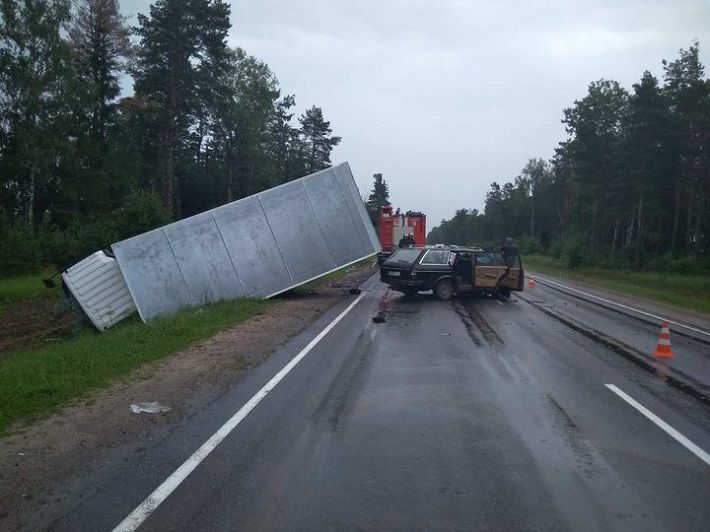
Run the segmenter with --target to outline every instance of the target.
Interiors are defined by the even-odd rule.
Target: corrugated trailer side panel
[[[119,268],[116,260],[100,250],[66,270],[62,275],[62,280],[72,293],[84,312],[97,329],[104,330],[132,314],[136,309],[133,300]]]
[[[182,308],[242,296],[269,297],[378,252],[379,242],[347,163],[333,167],[115,244],[112,247],[120,268],[143,320],[172,313]]]

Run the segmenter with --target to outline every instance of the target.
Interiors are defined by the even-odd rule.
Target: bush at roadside
[[[27,273],[33,273],[38,270],[41,262],[41,246],[38,237],[26,223],[9,223],[4,215],[0,221],[0,276],[6,276],[19,275]]]
[[[93,252],[103,249],[118,241],[166,224],[171,220],[171,215],[156,194],[138,190],[128,195],[120,207],[102,216],[78,217],[66,227],[61,229],[46,221],[34,229],[25,223],[17,222],[10,224],[4,218],[0,226],[0,276],[8,276],[34,273],[44,265],[52,265],[61,270],[82,259]]]
[[[539,254],[543,252],[543,247],[541,243],[539,238],[532,236],[524,235],[519,238],[518,243],[518,248],[520,253],[524,255],[535,254]]]

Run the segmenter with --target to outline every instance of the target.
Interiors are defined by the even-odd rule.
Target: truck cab
[[[378,263],[382,264],[392,253],[398,249],[398,243],[403,236],[410,234],[413,236],[415,246],[424,246],[426,239],[426,217],[423,213],[410,211],[401,214],[400,209],[395,210],[391,205],[385,205],[380,208],[380,214],[378,226],[378,234],[382,251],[378,255]]]
[[[500,251],[454,246],[442,246],[440,247],[419,247],[399,249],[383,262],[380,271],[381,281],[387,283],[394,289],[409,295],[413,295],[420,291],[433,290],[438,299],[447,300],[456,294],[471,293],[487,294],[500,293],[506,295],[511,291],[522,291],[524,284],[524,274],[519,255],[505,259]]]

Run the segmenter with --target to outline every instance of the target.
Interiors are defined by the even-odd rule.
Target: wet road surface
[[[328,333],[141,525],[144,530],[333,530],[345,529],[544,530],[706,530],[710,517],[710,466],[604,385],[613,384],[707,452],[710,448],[710,409],[703,403],[530,304],[568,307],[565,312],[596,328],[618,327],[613,333],[632,343],[643,343],[637,327],[626,335],[623,316],[587,308],[577,311],[573,299],[540,287],[507,304],[490,299],[462,299],[443,303],[425,295],[413,300],[387,292],[375,278],[366,283],[363,300]],[[343,304],[286,345],[218,401],[157,438],[155,446],[129,458],[116,451],[115,466],[96,473],[91,494],[72,484],[66,486],[67,510],[49,522],[58,530],[109,530],[118,524],[342,310]],[[375,324],[371,318],[385,306],[385,323]]]

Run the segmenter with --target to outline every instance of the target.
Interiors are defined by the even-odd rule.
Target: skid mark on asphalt
[[[478,346],[482,345],[481,338],[479,338],[479,334],[488,345],[493,346],[498,346],[504,343],[499,335],[475,307],[475,303],[472,300],[462,299],[454,303],[455,309],[461,318],[473,342]]]
[[[506,419],[529,452],[529,460],[534,464],[550,494],[554,499],[560,515],[570,530],[659,530],[647,505],[605,459],[579,427],[566,408],[542,383],[534,378],[524,380],[524,368],[516,367],[512,382],[499,382],[490,388],[495,404],[500,407],[500,417]],[[486,357],[481,359],[485,363],[490,363],[490,358],[503,359],[502,357]]]
[[[348,406],[354,399],[353,394],[360,388],[359,384],[365,381],[368,367],[373,351],[373,337],[367,333],[367,328],[361,334],[356,345],[354,356],[349,358],[349,363],[343,366],[325,394],[319,405],[309,419],[317,425],[322,419],[326,421],[331,432],[335,432]]]
[[[552,406],[560,415],[564,421],[565,425],[570,429],[575,431],[579,431],[578,427],[567,412],[557,401],[553,396],[548,393],[547,396],[548,400]]]

